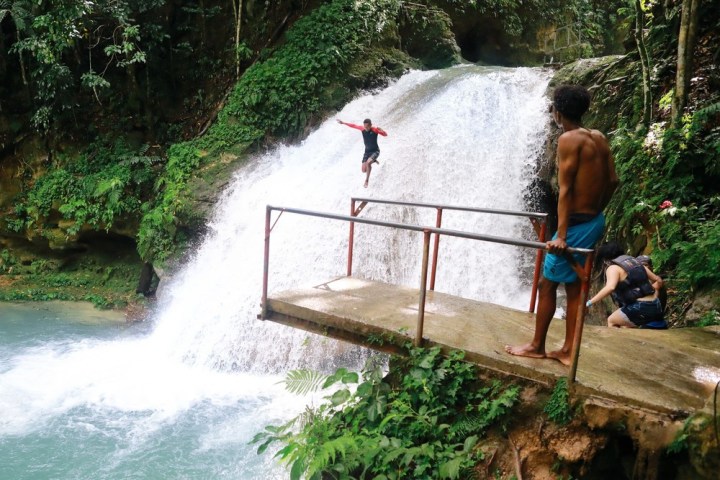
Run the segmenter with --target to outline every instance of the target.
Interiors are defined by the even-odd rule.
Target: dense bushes
[[[626,235],[635,235],[648,232],[653,248],[653,258],[658,269],[673,272],[677,280],[686,281],[692,286],[720,285],[720,255],[716,247],[720,242],[720,173],[715,159],[720,151],[720,127],[715,119],[709,118],[700,111],[688,117],[680,131],[668,128],[662,123],[655,124],[649,132],[621,128],[613,141],[618,157],[618,171],[624,186],[614,202],[614,226]]]
[[[348,478],[401,479],[451,479],[464,478],[483,456],[476,447],[479,439],[491,426],[502,425],[519,397],[519,386],[504,387],[498,382],[485,385],[478,381],[476,367],[462,361],[463,352],[455,352],[446,357],[441,356],[439,348],[411,350],[410,358],[398,360],[394,381],[384,378],[381,363],[372,358],[363,372],[361,384],[357,374],[342,369],[327,378],[309,371],[291,372],[286,383],[290,390],[305,393],[317,386],[335,389],[318,408],[308,408],[304,413],[283,426],[269,427],[255,437],[254,442],[262,442],[258,452],[262,454],[273,441],[285,445],[277,454],[290,468],[292,479]]]
[[[720,76],[715,65],[717,36],[713,25],[717,22],[717,14],[707,10],[701,14],[694,56],[693,82],[687,106],[676,125],[671,127],[671,107],[677,58],[677,30],[673,27],[680,14],[678,2],[653,3],[646,19],[646,46],[653,69],[649,84],[652,95],[651,116],[649,122],[643,118],[643,85],[639,67],[615,73],[616,86],[603,81],[596,93],[603,91],[600,100],[613,98],[614,112],[620,112],[618,126],[612,134],[612,144],[621,185],[610,206],[608,237],[625,239],[632,253],[651,252],[655,268],[667,281],[671,319],[675,324],[684,324],[683,317],[696,290],[720,287],[720,254],[716,248],[720,243],[720,165],[717,161],[720,150],[720,98],[715,87],[720,83]],[[637,53],[627,55],[631,65],[637,65]]]
[[[156,184],[157,198],[155,205],[143,218],[139,238],[139,250],[144,259],[164,260],[172,252],[175,232],[175,215],[182,206],[178,193],[183,190],[190,175],[206,157],[215,158],[222,152],[238,154],[249,145],[255,144],[267,137],[284,137],[297,135],[305,126],[309,118],[323,107],[322,92],[331,82],[340,77],[348,64],[395,15],[399,5],[398,0],[378,0],[363,2],[348,0],[335,0],[321,6],[297,22],[289,31],[284,44],[248,69],[239,80],[217,120],[205,135],[192,141],[174,145],[168,151],[169,158],[165,173]]]
[[[97,142],[78,155],[58,155],[54,164],[16,201],[15,218],[7,220],[9,228],[18,232],[28,229],[35,229],[47,235],[58,222],[48,222],[51,215],[56,209],[67,222],[63,230],[66,235],[75,235],[86,226],[94,230],[109,230],[118,219],[134,216],[148,196],[153,176],[153,165],[161,161],[159,157],[148,155],[148,146],[143,146],[139,149],[132,149],[122,140],[117,140],[112,143]]]

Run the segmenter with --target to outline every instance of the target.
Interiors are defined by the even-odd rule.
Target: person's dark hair
[[[590,103],[591,96],[586,88],[578,85],[561,85],[554,90],[553,97],[553,107],[565,117],[571,121],[579,123],[583,114],[588,110]]]
[[[597,249],[596,253],[596,257],[597,261],[601,263],[605,261],[609,261],[618,257],[626,253],[619,243],[614,241],[612,242],[607,242],[603,244]]]
[[[368,118],[366,118],[363,122],[363,124],[372,124],[371,120]]]

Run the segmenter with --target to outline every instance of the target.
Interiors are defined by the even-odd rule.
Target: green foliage
[[[25,0],[8,1],[4,0],[0,2],[0,19],[8,15],[16,28],[16,41],[10,46],[10,52],[19,56],[23,80],[28,81],[34,96],[35,109],[31,124],[40,131],[48,131],[52,120],[56,119],[58,113],[73,108],[74,97],[70,94],[77,86],[78,78],[81,86],[92,89],[97,97],[99,89],[109,89],[110,83],[104,76],[112,66],[123,68],[131,64],[146,62],[146,54],[141,48],[141,25],[132,23],[134,15],[164,4],[164,0],[137,3],[130,1],[103,0],[92,2],[81,0],[71,0],[60,2],[48,2]],[[76,53],[81,50],[87,51],[88,63],[85,70],[76,75],[73,70],[77,61]],[[102,66],[98,69],[93,69],[93,55]]]
[[[90,226],[93,230],[109,229],[117,220],[130,215],[139,210],[150,189],[150,184],[153,174],[153,165],[159,162],[160,158],[146,155],[148,147],[144,146],[137,150],[130,149],[121,138],[110,145],[99,142],[92,145],[78,157],[59,157],[48,173],[42,176],[16,200],[14,223],[9,221],[9,226],[16,231],[34,227],[48,235],[55,225],[48,224],[51,212],[57,210],[68,223],[63,230],[68,235],[74,235],[84,226]]]
[[[262,453],[276,441],[282,445],[276,456],[289,466],[291,479],[350,478],[395,479],[450,479],[467,478],[467,473],[481,457],[481,453],[475,448],[481,435],[493,425],[502,425],[518,398],[520,387],[512,386],[505,388],[497,381],[486,387],[478,382],[475,367],[462,361],[463,352],[453,352],[447,357],[441,356],[439,348],[411,350],[409,358],[398,359],[398,383],[392,383],[383,376],[382,364],[375,358],[370,360],[363,371],[361,384],[358,375],[343,369],[325,379],[322,390],[329,389],[326,402],[282,426],[269,426],[252,440],[259,444],[258,453]],[[287,385],[294,391],[306,392],[317,386],[323,377],[303,371],[289,373]],[[348,386],[358,384],[354,390]]]
[[[693,79],[688,106],[678,126],[671,128],[668,121],[673,97],[677,55],[677,26],[680,10],[675,2],[642,2],[646,22],[646,45],[653,64],[651,83],[654,119],[649,127],[635,125],[640,121],[638,112],[642,111],[642,86],[637,67],[620,73],[629,80],[614,95],[621,91],[631,93],[618,109],[620,123],[614,134],[612,147],[621,184],[610,205],[608,238],[625,239],[628,245],[647,245],[646,250],[651,250],[655,271],[665,279],[668,292],[668,316],[671,323],[680,324],[695,290],[720,286],[720,256],[716,248],[720,239],[720,165],[717,160],[720,149],[720,98],[711,86],[720,81],[720,75],[711,67],[713,50],[707,47],[715,42],[713,28],[715,17],[700,17],[700,41],[695,51]],[[634,118],[627,113],[634,111]],[[628,59],[636,55],[633,51]]]
[[[716,247],[720,242],[720,168],[715,160],[720,152],[720,128],[717,110],[713,104],[687,117],[679,129],[670,129],[663,123],[654,124],[649,131],[637,131],[624,127],[618,130],[614,140],[618,171],[623,186],[611,205],[615,213],[611,226],[611,232],[637,235],[642,231],[655,232],[652,236],[654,265],[657,270],[671,272],[671,276],[694,287],[720,285],[720,253]]]
[[[720,325],[720,312],[714,309],[707,312],[701,317],[696,326],[701,327]]]
[[[617,41],[613,36],[620,30],[618,26],[633,16],[632,12],[623,10],[622,6],[627,5],[627,0],[590,0],[569,2],[569,7],[576,22],[576,27],[579,34],[579,40],[589,47],[589,51],[583,53],[584,57],[598,56],[611,53],[612,48]]]
[[[198,168],[205,157],[215,158],[224,152],[237,155],[250,145],[257,144],[266,136],[285,137],[297,135],[303,130],[309,118],[323,108],[323,90],[341,75],[351,60],[368,46],[374,34],[381,30],[383,23],[396,14],[399,4],[397,0],[377,0],[362,2],[351,0],[335,0],[322,5],[296,22],[288,32],[285,41],[277,50],[265,53],[266,59],[251,66],[239,80],[217,120],[205,135],[194,140],[174,145],[168,150],[168,163],[162,176],[156,183],[157,200],[151,209],[144,214],[139,235],[139,251],[143,258],[161,262],[173,252],[176,230],[175,223],[176,215],[183,207],[181,195],[192,172]]]
[[[572,419],[573,415],[569,400],[569,394],[567,380],[564,376],[557,381],[550,398],[543,411],[548,415],[548,418],[559,425],[567,425]]]
[[[0,252],[0,272],[5,280],[0,286],[0,301],[47,301],[52,300],[89,301],[99,308],[115,308],[122,307],[128,303],[137,301],[134,292],[141,265],[136,253],[128,246],[110,248],[105,252],[90,252],[72,261],[62,261],[46,258],[25,258],[21,261],[14,257],[6,250]]]
[[[692,421],[692,417],[689,417],[684,423],[682,429],[678,432],[673,440],[667,448],[667,452],[671,454],[676,454],[681,453],[689,449],[689,440],[691,435],[689,427]]]

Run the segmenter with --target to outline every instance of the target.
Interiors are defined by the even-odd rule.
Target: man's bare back
[[[562,255],[568,247],[593,248],[595,243],[602,235],[605,220],[601,212],[607,205],[618,183],[613,161],[607,140],[601,132],[582,127],[580,120],[589,107],[590,95],[584,87],[564,85],[557,88],[554,94],[552,112],[555,123],[565,131],[558,139],[557,159],[559,191],[558,198],[558,229],[552,241],[546,243],[550,253],[546,256],[543,274],[539,287],[539,299],[534,336],[529,343],[514,346],[506,345],[504,350],[513,355],[535,358],[553,358],[569,366],[578,311],[581,306],[581,295],[580,282],[567,261]],[[545,353],[546,336],[556,308],[556,290],[560,283],[564,283],[567,296],[567,310],[565,340],[560,350]]]
[[[576,213],[597,214],[605,208],[611,196],[610,187],[617,179],[613,178],[614,166],[608,143],[604,135],[599,130],[589,130],[581,127],[562,134],[558,142],[558,160],[564,158],[568,162],[577,163],[576,167],[572,165],[567,167],[577,169],[571,187],[572,194],[568,205],[570,214]]]

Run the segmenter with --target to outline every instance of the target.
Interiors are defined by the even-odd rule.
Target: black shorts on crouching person
[[[662,307],[658,298],[651,301],[638,301],[625,306],[621,307],[621,312],[625,318],[637,326],[642,327],[649,323],[664,322],[664,317]]]
[[[376,150],[372,151],[365,151],[363,156],[362,163],[364,163],[367,161],[376,161],[379,156],[380,152],[379,150]]]

